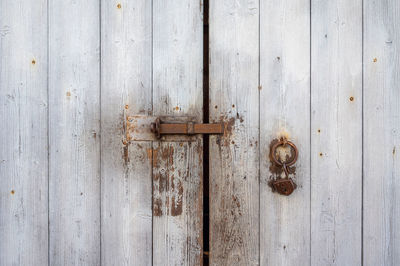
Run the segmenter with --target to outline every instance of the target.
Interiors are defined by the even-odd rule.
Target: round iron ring
[[[272,146],[271,151],[271,156],[273,160],[278,166],[282,166],[284,165],[287,167],[292,165],[297,161],[298,157],[298,150],[296,146],[293,142],[285,140],[280,140]],[[289,145],[291,149],[294,153],[294,155],[292,155],[288,162],[282,162],[276,158],[276,149],[280,146],[287,146],[285,145]]]

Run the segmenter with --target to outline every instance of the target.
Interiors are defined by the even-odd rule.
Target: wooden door
[[[297,0],[293,1],[213,0],[188,1],[136,0],[109,1],[105,0],[0,0],[0,265],[316,265],[400,265],[400,159],[400,69],[399,2],[394,0]],[[299,152],[295,173],[290,175],[298,186],[291,195],[285,196],[272,191],[270,183],[277,175],[270,158],[271,142],[284,138],[295,144]],[[164,123],[223,123],[224,134],[169,135],[158,138],[151,130],[151,124],[161,117]]]

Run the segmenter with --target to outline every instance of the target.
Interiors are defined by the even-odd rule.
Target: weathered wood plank
[[[311,37],[311,71],[312,75],[311,86],[311,213],[311,265],[318,265],[327,264],[332,265],[361,265],[361,241],[362,147],[362,0],[343,1],[339,0],[325,1],[312,1],[311,14]]]
[[[49,1],[49,118],[50,126],[49,130],[50,146],[49,201],[50,215],[50,265],[100,265],[100,259],[100,110],[99,106],[100,96],[99,50],[100,46],[99,4],[97,0],[81,1],[69,0],[65,1]]]
[[[154,221],[153,232],[154,246],[153,252],[155,265],[202,265],[202,259],[201,255],[202,247],[202,191],[198,189],[202,186],[202,142],[200,137],[197,142],[155,142],[153,152],[153,209]]]
[[[260,13],[260,137],[260,236],[260,265],[310,265],[310,259],[310,5],[308,0],[285,1],[275,0],[276,1],[261,2]],[[297,189],[288,197],[273,193],[268,185],[271,176],[277,176],[271,173],[269,155],[271,141],[284,136],[295,143],[299,151],[299,156],[296,166],[296,176]]]
[[[151,1],[122,1],[116,2],[102,0],[101,5],[102,22],[101,29],[102,50],[101,77],[102,82],[101,97],[101,116],[102,140],[101,144],[102,182],[102,265],[152,265],[152,218],[151,214],[152,190],[152,142],[133,142],[129,133],[129,125],[128,116],[140,114],[144,115],[151,114],[152,108],[152,56]]]
[[[258,88],[259,82],[259,10],[258,1],[210,1],[210,14],[209,18],[210,36],[210,122],[221,121],[228,122],[224,136],[210,136],[210,265],[259,265],[259,92]]]
[[[21,1],[5,0],[0,2],[0,154],[0,265],[48,265],[48,146],[47,54],[47,1],[39,0],[25,0]]]
[[[364,148],[364,167],[363,171],[364,189],[363,219],[364,223],[363,247],[364,265],[400,265],[400,193],[400,162],[399,158],[400,144],[400,55],[399,51],[400,45],[400,2],[392,0],[380,1],[365,0],[364,5]]]
[[[188,143],[168,142],[154,144],[154,152],[168,156],[159,158],[160,155],[154,154],[153,191],[153,264],[158,265],[202,265],[202,142],[200,138],[197,142]],[[170,115],[181,116],[194,116],[200,123],[202,118],[202,42],[203,25],[202,20],[202,1],[190,1],[184,2],[156,0],[153,4],[153,115],[158,116]],[[159,181],[169,185],[159,192],[157,188],[161,188]],[[165,177],[161,180],[157,179],[163,172]],[[167,157],[174,161],[168,164]],[[161,162],[168,165],[161,166]],[[161,214],[158,210],[163,210]]]

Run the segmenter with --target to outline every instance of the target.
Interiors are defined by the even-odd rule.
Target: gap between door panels
[[[209,138],[208,134],[203,134],[203,265],[209,265]],[[209,0],[204,0],[203,13],[203,123],[209,123],[209,55]]]

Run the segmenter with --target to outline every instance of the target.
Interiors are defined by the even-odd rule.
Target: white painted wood
[[[400,179],[400,162],[399,158],[400,146],[400,93],[399,89],[400,79],[400,55],[399,50],[400,32],[400,2],[391,0],[385,1],[377,1],[365,0],[364,5],[364,112],[364,167],[363,171],[364,189],[363,220],[364,224],[363,245],[364,265],[400,265]]]
[[[48,106],[47,93],[47,1],[28,0],[20,1],[2,0],[0,4],[0,151],[0,265],[48,265],[48,259],[48,139],[47,130],[48,126],[47,111]]]
[[[259,88],[259,10],[258,1],[210,1],[210,15],[209,19],[210,35],[210,121],[226,121],[227,125],[224,136],[210,136],[210,265],[259,265]]]
[[[202,188],[202,141],[200,137],[197,142],[154,142],[153,159],[153,241],[153,256],[155,265],[202,265],[202,207],[203,203],[202,192],[199,188]]]
[[[275,0],[276,1],[261,2],[260,21],[260,154],[260,265],[310,265],[310,259],[310,5],[308,0],[285,1]],[[297,189],[289,197],[273,193],[268,184],[271,178],[269,153],[270,153],[270,142],[284,136],[295,143],[299,151],[299,157],[296,165],[296,177]]]
[[[311,265],[361,265],[361,211],[362,178],[361,174],[362,160],[362,0],[356,0],[348,1],[337,0],[333,1],[312,1],[311,12],[311,48],[311,147]]]
[[[69,0],[65,1],[49,1],[49,126],[50,149],[49,197],[50,247],[50,265],[100,265],[100,142],[99,138],[100,128],[100,94],[99,51],[100,45],[99,4],[97,0],[80,1]]]
[[[102,51],[101,68],[101,125],[102,133],[101,152],[102,194],[101,198],[102,204],[101,214],[102,218],[101,255],[103,265],[152,265],[152,216],[151,212],[152,192],[152,142],[133,142],[129,133],[129,125],[128,116],[140,114],[146,115],[152,112],[152,18],[151,1],[140,1],[101,1],[101,47]]]
[[[191,143],[181,142],[168,142],[160,143],[154,142],[153,163],[153,265],[202,265],[202,257],[202,140],[200,139],[196,142]],[[157,116],[170,115],[178,116],[187,115],[194,116],[199,123],[202,118],[202,85],[203,45],[202,1],[185,1],[187,2],[155,0],[153,4],[153,115]]]
[[[146,126],[158,116],[191,116],[198,122],[202,121],[203,1],[107,1],[1,0],[0,6],[0,163],[0,265],[202,265],[202,220],[203,204],[202,160],[203,144],[200,136],[155,139]],[[225,135],[210,137],[210,265],[361,265],[400,265],[399,215],[400,137],[399,47],[400,3],[394,0],[323,0],[267,1],[222,0],[210,2],[210,122],[226,122]],[[299,147],[300,155],[297,164],[297,189],[289,198],[272,193],[267,184],[270,176],[268,152],[271,139],[286,135]]]

